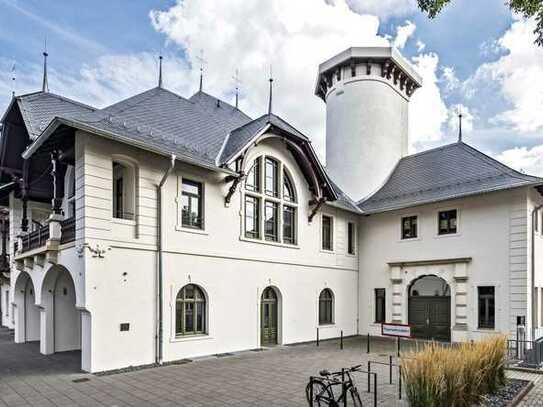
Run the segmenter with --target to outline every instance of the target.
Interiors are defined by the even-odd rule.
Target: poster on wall
[[[411,338],[411,326],[406,324],[381,323],[382,335],[387,336],[398,337]]]

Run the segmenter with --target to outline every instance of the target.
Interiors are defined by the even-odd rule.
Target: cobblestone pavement
[[[312,344],[276,347],[263,351],[250,351],[229,355],[196,359],[190,363],[101,376],[83,373],[79,369],[80,352],[69,352],[46,356],[40,355],[38,343],[22,344],[13,344],[11,332],[0,327],[0,407],[31,406],[37,407],[64,406],[225,406],[305,406],[305,387],[310,375],[316,375],[322,369],[334,370],[344,367],[362,363],[366,370],[368,360],[384,363],[372,363],[371,370],[377,373],[378,406],[406,406],[405,402],[398,400],[398,369],[394,365],[392,371],[392,385],[390,381],[389,354],[395,353],[395,344],[389,341],[372,342],[372,353],[367,354],[365,342],[358,338],[346,339],[344,349],[340,351],[338,341],[321,342],[319,348]],[[373,392],[367,393],[367,374],[356,374],[355,379],[366,406],[373,406]],[[543,391],[543,381],[539,381],[539,385],[531,393],[524,406],[536,406]],[[401,350],[408,347],[407,342]],[[373,391],[373,379],[370,387]]]
[[[541,374],[513,371],[508,371],[508,376],[514,378],[528,380],[534,382],[534,386],[530,392],[528,393],[518,405],[520,407],[524,407],[543,406],[543,375]]]

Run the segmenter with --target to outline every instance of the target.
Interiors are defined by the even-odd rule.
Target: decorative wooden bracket
[[[227,194],[225,197],[225,206],[229,206],[232,197],[236,190],[238,185],[246,175],[242,172],[241,172],[237,175],[231,175],[226,177],[225,179],[225,183],[232,182],[232,185],[231,185]]]
[[[313,221],[312,220],[317,213],[321,206],[326,202],[326,198],[325,197],[321,197],[321,198],[311,200],[309,203],[311,205],[315,205],[315,206],[312,210],[308,218],[308,222],[310,223]]]

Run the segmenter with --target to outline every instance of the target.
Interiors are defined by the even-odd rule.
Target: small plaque
[[[402,324],[384,323],[381,324],[382,330],[382,335],[386,336],[399,337],[411,338],[411,325]]]
[[[129,331],[130,327],[130,324],[128,323],[121,323],[120,326],[120,331],[122,332],[126,331]]]

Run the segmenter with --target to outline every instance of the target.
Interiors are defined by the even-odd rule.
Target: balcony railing
[[[75,217],[71,217],[61,222],[61,244],[67,243],[75,241]]]
[[[21,251],[24,252],[28,251],[44,246],[49,238],[49,225],[45,225],[34,231],[26,235],[22,236],[22,244]]]

